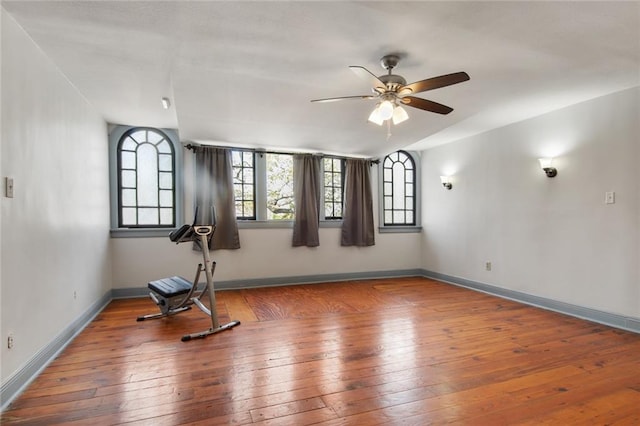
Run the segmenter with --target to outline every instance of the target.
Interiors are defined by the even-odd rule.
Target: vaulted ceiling
[[[399,148],[424,149],[482,132],[579,102],[640,84],[640,2],[457,1],[453,2],[209,1],[2,1],[3,7],[109,123],[177,128],[183,141],[376,157]],[[408,108],[409,120],[389,130],[366,121],[375,104],[372,100],[353,100],[330,103],[310,103],[315,98],[371,94],[369,85],[348,70],[350,65],[362,65],[377,75],[385,74],[379,59],[387,53],[398,53],[402,59],[394,72],[410,82],[463,70],[471,76],[470,81],[416,95],[453,107],[453,113],[441,115]],[[163,110],[160,98],[169,97],[172,107]]]

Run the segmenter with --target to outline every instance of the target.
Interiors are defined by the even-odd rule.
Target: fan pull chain
[[[392,135],[390,130],[391,128],[391,120],[389,119],[390,120],[386,120],[387,128],[387,136],[386,140],[389,141],[389,140]]]

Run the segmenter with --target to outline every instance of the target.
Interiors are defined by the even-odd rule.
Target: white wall
[[[312,248],[291,246],[292,229],[240,229],[241,250],[218,250],[212,252],[212,257],[217,263],[214,279],[218,281],[341,274],[415,269],[420,267],[420,234],[376,234],[376,244],[371,247],[340,247],[340,228],[320,228],[320,247]],[[168,276],[180,275],[192,280],[197,265],[202,259],[200,254],[191,250],[190,244],[175,245],[167,238],[120,238],[112,240],[113,270],[113,288],[145,288],[149,281]],[[192,198],[189,193],[191,171],[190,162],[187,157],[185,170],[186,206],[191,205]],[[374,196],[374,218],[377,227],[377,170],[372,167],[372,184]],[[190,217],[191,212],[187,211],[185,217]]]
[[[11,175],[15,182],[15,198],[1,198],[1,288],[2,292],[1,321],[2,357],[1,376],[3,384],[39,351],[111,289],[111,272],[109,242],[108,151],[106,124],[101,118],[7,13],[2,12],[2,131],[1,164],[2,177]],[[8,351],[6,343],[9,332],[15,335],[15,347]]]
[[[635,88],[572,106],[555,112],[423,152],[422,157],[423,189],[423,269],[616,314],[640,318],[639,247],[640,192],[639,188],[640,88]],[[538,165],[537,158],[554,156],[559,176],[548,179]],[[450,192],[443,189],[437,177],[443,174],[454,174],[454,187]],[[615,204],[604,205],[606,191],[615,191]],[[485,271],[486,261],[492,261],[492,272]]]

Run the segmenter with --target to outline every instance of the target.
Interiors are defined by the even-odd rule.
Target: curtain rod
[[[274,154],[295,155],[299,155],[307,153],[295,152],[275,151],[263,150],[252,148],[238,148],[226,146],[204,145],[197,145],[189,143],[190,144],[184,145],[186,149],[195,151],[195,147],[204,146],[215,148],[219,148],[230,149],[241,151],[251,151],[260,154]],[[324,157],[340,159],[359,159],[361,158],[324,154],[319,154]],[[369,160],[374,164],[379,164],[380,160],[378,159]]]

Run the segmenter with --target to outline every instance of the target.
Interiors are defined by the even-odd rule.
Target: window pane
[[[123,208],[122,211],[122,225],[126,226],[129,225],[135,225],[137,224],[136,219],[136,209],[134,208]]]
[[[170,143],[165,139],[163,139],[158,145],[157,143],[157,148],[158,152],[166,154],[172,154],[172,151]],[[154,133],[150,132],[150,135]]]
[[[120,156],[121,160],[121,168],[124,169],[135,169],[136,167],[136,156],[135,152],[122,151]]]
[[[155,147],[149,144],[141,144],[138,149],[138,171],[137,175],[138,199],[139,206],[158,206],[158,174],[157,153]]]
[[[411,183],[407,183],[405,192],[406,196],[412,196],[414,192],[413,191],[413,184]]]
[[[154,131],[147,131],[146,137],[146,141],[153,144],[157,144],[159,141],[163,140],[163,136],[159,133]]]
[[[390,211],[385,211],[384,217],[386,218],[384,220],[385,224],[391,224],[393,223],[392,218],[392,212]]]
[[[173,189],[173,174],[171,173],[166,172],[163,172],[159,173],[159,187],[162,189]]]
[[[134,207],[137,205],[136,200],[136,190],[134,189],[123,189],[122,192],[122,206],[130,207]]]
[[[250,200],[253,201],[254,196],[254,192],[253,185],[243,185],[242,199],[246,200]]]
[[[163,207],[173,207],[173,192],[169,190],[161,190],[160,193],[160,206]]]
[[[129,137],[128,137],[123,141],[121,149],[123,150],[130,151],[135,151],[137,147],[138,144],[134,140]]]
[[[240,151],[232,151],[232,166],[240,166],[242,163],[242,152]]]
[[[135,188],[136,186],[136,173],[135,171],[127,170],[123,170],[121,174],[121,178],[122,180],[121,187],[126,188]]]
[[[242,171],[242,180],[245,184],[248,183],[250,184],[254,182],[253,168],[245,167]]]
[[[158,215],[159,213],[157,208],[139,208],[138,211],[138,225],[159,225],[159,220]]]
[[[242,205],[243,216],[246,217],[252,217],[253,215],[254,209],[254,205],[253,201],[244,201]]]
[[[147,131],[145,130],[139,130],[134,132],[129,136],[137,143],[142,143],[147,141]]]
[[[393,209],[392,198],[390,197],[384,197],[384,209],[389,210]]]
[[[159,170],[164,171],[168,171],[168,172],[172,171],[173,167],[172,160],[172,155],[162,154],[160,154],[158,158],[159,160]]]
[[[405,206],[403,207],[407,210],[413,210],[414,200],[413,202],[413,197],[406,197],[405,202]]]
[[[293,156],[286,154],[266,154],[267,178],[267,220],[291,220],[294,216],[293,193]]]
[[[169,226],[173,224],[173,209],[171,208],[163,208],[161,209],[160,210],[160,224],[163,225],[169,225]]]

